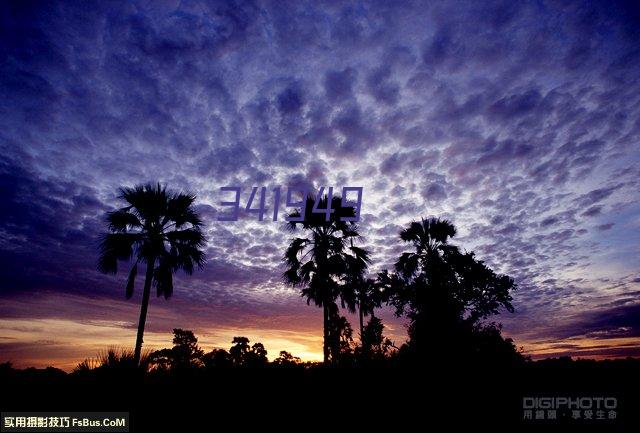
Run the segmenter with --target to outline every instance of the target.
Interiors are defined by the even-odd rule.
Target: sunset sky
[[[362,245],[373,251],[372,273],[390,268],[405,247],[397,234],[409,221],[432,215],[450,219],[460,231],[454,242],[516,280],[515,311],[492,318],[504,324],[504,332],[533,357],[567,355],[599,358],[640,355],[640,14],[637,2],[505,1],[480,2],[151,1],[0,2],[0,361],[12,361],[17,367],[54,365],[66,369],[110,346],[134,346],[142,281],[131,301],[124,298],[126,270],[109,277],[96,271],[97,250],[106,212],[120,206],[117,188],[152,181],[198,194],[197,207],[206,224],[208,263],[188,279],[178,274],[172,299],[152,298],[145,336],[145,348],[169,347],[172,328],[193,329],[204,348],[229,347],[232,336],[243,335],[265,344],[271,359],[284,349],[308,361],[322,359],[322,312],[282,282],[281,258],[291,235],[278,223],[242,213],[238,222],[217,222],[222,186],[242,186],[245,204],[251,187],[364,186],[361,223]],[[381,313],[389,337],[399,346],[406,338],[405,323],[386,308]]]

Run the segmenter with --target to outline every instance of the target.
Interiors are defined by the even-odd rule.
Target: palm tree
[[[405,229],[400,232],[400,236],[403,241],[413,243],[416,252],[404,252],[395,264],[396,270],[405,278],[417,277],[422,278],[426,277],[428,284],[435,289],[443,287],[455,280],[455,276],[450,266],[446,266],[449,257],[460,254],[456,246],[449,244],[449,240],[455,236],[457,230],[449,221],[436,218],[431,218],[417,222],[413,222]]]
[[[382,284],[378,284],[377,280],[364,277],[369,265],[369,256],[367,251],[364,256],[356,255],[346,257],[347,265],[346,280],[343,290],[343,308],[345,305],[351,313],[355,313],[357,308],[358,312],[361,343],[365,353],[367,349],[367,345],[364,339],[364,317],[371,315],[374,318],[374,309],[380,307],[383,301]]]
[[[411,273],[415,272],[417,265],[424,264],[431,258],[448,249],[456,248],[448,243],[449,239],[454,237],[456,233],[456,229],[449,221],[433,218],[429,219],[422,219],[421,222],[413,222],[405,229],[400,232],[401,239],[406,242],[412,242],[416,250],[416,253],[404,253],[398,261],[397,268]]]
[[[412,289],[404,294],[409,296],[409,303],[414,309],[413,313],[415,321],[420,321],[429,306],[437,306],[431,312],[433,317],[441,316],[450,317],[453,309],[457,315],[458,306],[453,293],[458,282],[454,271],[449,262],[450,257],[459,253],[459,249],[448,241],[456,235],[456,229],[449,221],[436,218],[428,218],[411,224],[400,232],[400,236],[403,241],[412,243],[416,252],[404,252],[395,264],[395,268],[403,279],[415,283],[408,286]]]
[[[317,209],[327,209],[329,201],[334,212],[329,214],[314,212],[315,199],[308,197],[305,203],[304,220],[295,221],[301,217],[303,209],[297,210],[289,215],[288,227],[293,231],[299,226],[310,235],[306,237],[299,237],[292,239],[283,259],[288,268],[283,275],[285,282],[295,287],[301,287],[302,296],[306,297],[309,305],[312,301],[317,306],[323,308],[323,348],[324,362],[337,361],[336,347],[339,347],[339,336],[332,335],[330,322],[339,316],[336,301],[339,296],[344,301],[349,297],[345,290],[347,286],[340,283],[346,274],[349,261],[369,262],[368,254],[366,250],[353,246],[351,240],[359,238],[358,228],[355,222],[342,220],[355,215],[355,208],[343,205],[340,197],[334,197],[330,200],[325,196],[318,201]]]
[[[358,308],[360,332],[362,347],[366,354],[369,344],[364,337],[364,317],[371,316],[371,320],[375,318],[375,308],[380,308],[384,298],[382,287],[375,279],[369,278],[361,280],[359,286],[356,286],[356,296]]]
[[[193,194],[168,192],[159,183],[155,186],[150,184],[120,189],[120,198],[129,205],[107,214],[109,233],[105,234],[101,242],[98,269],[104,273],[117,274],[119,260],[126,261],[135,260],[128,276],[125,295],[128,300],[133,295],[135,279],[139,262],[147,265],[134,356],[135,363],[139,363],[150,293],[152,283],[156,286],[158,296],[162,295],[167,299],[173,294],[173,273],[180,269],[190,276],[195,267],[202,268],[205,258],[202,248],[205,244],[205,238],[201,231],[202,221],[193,208],[195,198]]]

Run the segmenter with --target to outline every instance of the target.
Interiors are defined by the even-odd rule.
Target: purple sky
[[[290,235],[277,223],[245,215],[237,222],[216,222],[220,186],[243,185],[245,203],[250,186],[364,186],[361,230],[374,257],[373,271],[389,268],[404,248],[397,233],[410,220],[430,216],[448,217],[460,229],[457,243],[518,282],[514,314],[499,315],[506,334],[531,353],[594,356],[640,355],[640,151],[640,9],[632,2],[505,1],[499,2],[202,2],[168,1],[0,3],[0,354],[0,358],[24,364],[68,366],[107,344],[133,344],[139,297],[124,301],[124,274],[104,277],[95,270],[98,236],[104,229],[104,212],[118,206],[117,188],[154,180],[195,192],[209,239],[206,269],[187,279],[179,277],[172,300],[152,299],[147,342],[168,347],[173,326],[194,329],[205,345],[228,347],[232,335],[247,335],[265,342],[271,356],[284,347],[309,359],[320,356],[321,312],[282,284],[280,259]],[[384,318],[397,345],[406,337],[402,323],[386,311]]]

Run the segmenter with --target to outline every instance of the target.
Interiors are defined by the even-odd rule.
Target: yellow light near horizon
[[[0,319],[0,333],[5,341],[10,341],[13,345],[12,349],[3,351],[0,362],[11,361],[16,368],[34,367],[41,368],[52,366],[68,371],[72,370],[78,363],[87,358],[94,358],[109,348],[114,347],[131,349],[135,340],[136,329],[126,322],[110,321],[89,321],[83,322],[61,319]],[[322,337],[290,330],[268,329],[217,329],[200,329],[196,335],[202,348],[208,351],[215,347],[228,350],[234,336],[246,336],[252,343],[261,342],[267,350],[269,359],[274,360],[282,349],[306,361],[322,361]],[[143,350],[153,350],[172,346],[172,334],[166,331],[162,333],[147,331],[144,336]]]
[[[630,337],[610,338],[606,340],[607,347],[603,348],[603,340],[584,337],[575,337],[569,339],[552,342],[524,342],[525,354],[537,358],[568,356],[601,360],[599,359],[615,358],[616,356],[604,353],[600,354],[592,352],[602,351],[604,349],[627,348],[640,348],[640,340],[636,337]],[[568,343],[575,347],[567,347]]]

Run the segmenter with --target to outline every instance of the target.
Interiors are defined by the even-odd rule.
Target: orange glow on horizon
[[[0,362],[11,361],[16,368],[36,367],[41,369],[50,365],[70,372],[81,360],[96,357],[110,347],[131,348],[137,331],[123,322],[95,321],[83,322],[61,319],[0,319],[0,330],[4,348]],[[194,330],[199,340],[199,345],[206,351],[216,348],[229,349],[233,336],[245,336],[250,339],[251,343],[260,342],[264,344],[268,352],[269,359],[273,360],[283,349],[306,361],[322,361],[322,334],[319,329],[317,334],[292,330],[246,328],[242,329],[218,328]],[[524,354],[536,359],[564,356],[598,359],[622,357],[605,353],[607,350],[640,348],[639,338],[612,338],[605,341],[587,338],[573,338],[564,341],[548,342],[527,342],[523,344]],[[154,350],[171,346],[172,336],[171,332],[145,332],[144,350]]]
[[[136,329],[126,326],[124,322],[92,321],[88,323],[62,319],[0,319],[0,332],[5,345],[0,362],[11,361],[16,368],[36,367],[41,369],[50,365],[70,372],[81,360],[96,357],[110,347],[133,349],[132,344],[135,340]],[[198,342],[205,352],[215,348],[229,349],[233,336],[244,336],[250,339],[251,343],[259,342],[263,343],[268,352],[268,359],[273,360],[283,349],[306,361],[322,361],[322,335],[303,334],[290,330],[268,329],[222,329],[200,329],[194,331],[198,338]],[[143,350],[155,350],[172,346],[172,334],[168,332],[156,332],[146,331],[144,337]]]
[[[631,337],[609,338],[605,340],[585,337],[572,337],[562,341],[528,342],[521,345],[524,347],[524,354],[530,356],[534,359],[555,358],[563,356],[570,356],[573,358],[579,358],[599,360],[621,358],[626,358],[628,354],[616,354],[610,352],[619,349],[636,350],[640,350],[640,339],[636,337]]]
[[[137,303],[111,299],[93,299],[70,295],[43,293],[39,298],[27,297],[1,301],[0,306],[6,317],[0,319],[0,362],[10,361],[17,368],[53,366],[70,372],[81,360],[95,358],[110,347],[133,349],[139,308]],[[274,360],[282,349],[306,361],[322,361],[322,327],[320,310],[300,305],[301,313],[280,312],[269,316],[254,314],[250,311],[218,311],[212,316],[204,306],[189,306],[188,311],[177,301],[167,303],[163,301],[152,306],[147,321],[143,350],[149,351],[173,346],[171,329],[175,327],[192,330],[198,339],[199,345],[206,351],[216,348],[229,349],[234,336],[246,336],[252,343],[261,342],[267,350],[269,359]],[[564,356],[598,359],[624,357],[630,354],[640,355],[640,338],[599,338],[575,337],[554,341],[544,341],[514,336],[516,347],[524,347],[524,354],[536,359]],[[406,330],[400,321],[384,316],[385,334],[399,347],[406,339]],[[347,315],[354,328],[353,340],[358,341],[357,318]],[[46,316],[55,310],[56,317]],[[115,317],[129,320],[111,320]]]

